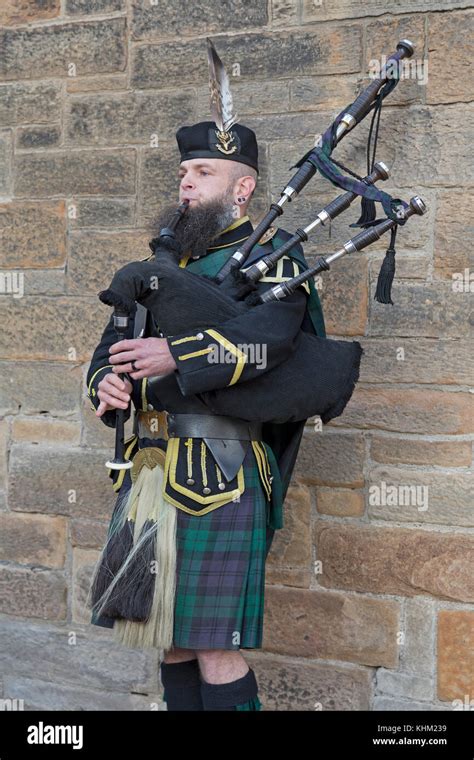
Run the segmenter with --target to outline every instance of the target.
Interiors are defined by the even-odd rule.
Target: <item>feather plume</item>
[[[207,38],[208,49],[209,79],[211,110],[211,117],[221,132],[227,132],[237,120],[237,114],[233,114],[233,101],[230,86],[229,79],[222,62],[211,40]]]

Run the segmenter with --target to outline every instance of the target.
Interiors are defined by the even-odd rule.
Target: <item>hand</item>
[[[126,409],[130,402],[130,395],[132,391],[132,384],[126,379],[122,380],[113,372],[108,372],[98,384],[97,396],[101,401],[95,413],[99,418],[107,411],[118,408]]]
[[[115,374],[126,373],[134,380],[160,375],[164,376],[172,373],[177,367],[165,338],[153,338],[126,339],[116,342],[110,347],[110,364],[114,365],[113,370]],[[131,364],[134,360],[136,369],[134,372]]]

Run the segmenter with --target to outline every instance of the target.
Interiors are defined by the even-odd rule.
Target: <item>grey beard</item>
[[[177,226],[175,232],[175,239],[181,245],[182,255],[189,255],[195,258],[203,256],[214,239],[235,220],[232,204],[225,197],[194,207],[189,207]],[[162,228],[167,226],[173,213],[177,210],[178,203],[165,206],[153,221],[152,233],[158,237]]]

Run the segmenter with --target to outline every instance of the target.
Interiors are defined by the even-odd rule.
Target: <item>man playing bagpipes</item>
[[[174,645],[161,667],[169,708],[202,709],[199,686],[196,653],[205,682],[207,703],[213,709],[230,709],[234,704],[259,709],[255,676],[238,651],[242,648],[257,648],[262,646],[264,563],[274,530],[281,527],[281,500],[270,503],[272,471],[277,476],[271,448],[260,440],[237,440],[236,456],[245,454],[237,473],[224,490],[219,490],[219,466],[200,437],[182,437],[179,444],[192,455],[191,470],[196,483],[190,485],[185,471],[179,488],[172,488],[173,504],[207,495],[207,500],[199,500],[199,515],[177,508],[178,574]],[[187,396],[245,381],[245,377],[234,379],[241,366],[240,362],[210,362],[203,350],[216,343],[237,354],[242,344],[255,345],[265,338],[264,348],[251,366],[249,355],[246,371],[262,372],[256,360],[264,358],[269,367],[284,360],[304,319],[308,297],[307,289],[301,286],[291,298],[285,300],[279,321],[260,326],[256,340],[249,317],[237,319],[204,337],[191,333],[168,340],[154,335],[149,319],[144,337],[117,342],[113,324],[109,324],[92,358],[87,381],[97,413],[109,426],[114,426],[114,407],[127,408],[131,396],[144,424],[157,416],[147,392],[149,377],[176,373],[177,383]],[[257,169],[257,145],[254,133],[240,124],[232,128],[240,143],[239,153],[222,154],[208,139],[209,130],[215,133],[215,126],[210,121],[181,129],[177,136],[181,154],[179,199],[190,199],[189,212],[175,233],[187,255],[181,261],[194,272],[215,272],[253,229],[246,212],[254,189]],[[283,454],[293,463],[303,426],[300,422],[282,436]],[[265,278],[268,287],[294,274],[294,260],[288,257]],[[178,686],[190,684],[178,704],[173,699],[174,678]],[[241,480],[246,485],[238,501],[231,495]],[[118,372],[127,372],[133,382],[119,380]],[[187,399],[183,398],[183,410],[191,408]],[[169,217],[169,210],[163,214],[165,224]],[[163,414],[163,431],[165,435],[166,419]]]
[[[357,380],[361,349],[358,343],[326,341],[322,308],[306,261],[296,238],[278,226],[270,229],[251,250],[246,267],[227,291],[214,282],[251,239],[253,228],[246,214],[258,175],[258,149],[254,132],[235,121],[226,75],[211,43],[209,47],[213,121],[179,129],[176,136],[181,157],[178,213],[175,205],[162,210],[157,226],[162,233],[150,243],[152,256],[121,269],[100,297],[116,309],[93,355],[87,378],[88,393],[98,416],[120,436],[118,422],[130,417],[130,400],[135,406],[134,435],[124,443],[124,454],[109,465],[117,497],[105,547],[97,564],[91,589],[92,623],[113,628],[116,639],[129,646],[158,648],[164,652],[160,668],[168,710],[261,710],[256,678],[239,651],[262,647],[265,563],[275,530],[284,527],[282,510],[306,420],[305,389],[284,380],[287,366],[299,375],[307,359],[315,364],[322,345],[328,360],[319,362],[320,396],[328,388],[327,404],[321,416],[324,422],[341,413]],[[395,203],[390,197],[368,187],[385,172],[379,168],[363,180],[362,194]],[[341,212],[358,195],[355,191],[334,202],[325,217]],[[379,236],[375,227],[359,236],[361,249]],[[240,303],[229,296],[239,284],[243,287]],[[284,246],[285,252],[274,265],[272,258]],[[422,213],[414,203],[407,213]],[[248,286],[250,302],[241,302]],[[124,339],[116,341],[119,323]]]

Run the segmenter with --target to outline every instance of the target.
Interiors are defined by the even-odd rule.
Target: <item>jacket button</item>
[[[199,332],[201,333],[199,333],[194,337],[198,340],[202,340],[204,337],[203,333]]]
[[[147,404],[147,409],[148,411],[152,411],[154,410],[154,406],[150,403]]]
[[[208,487],[204,487],[203,489],[203,493],[207,495],[211,493],[211,489]]]

